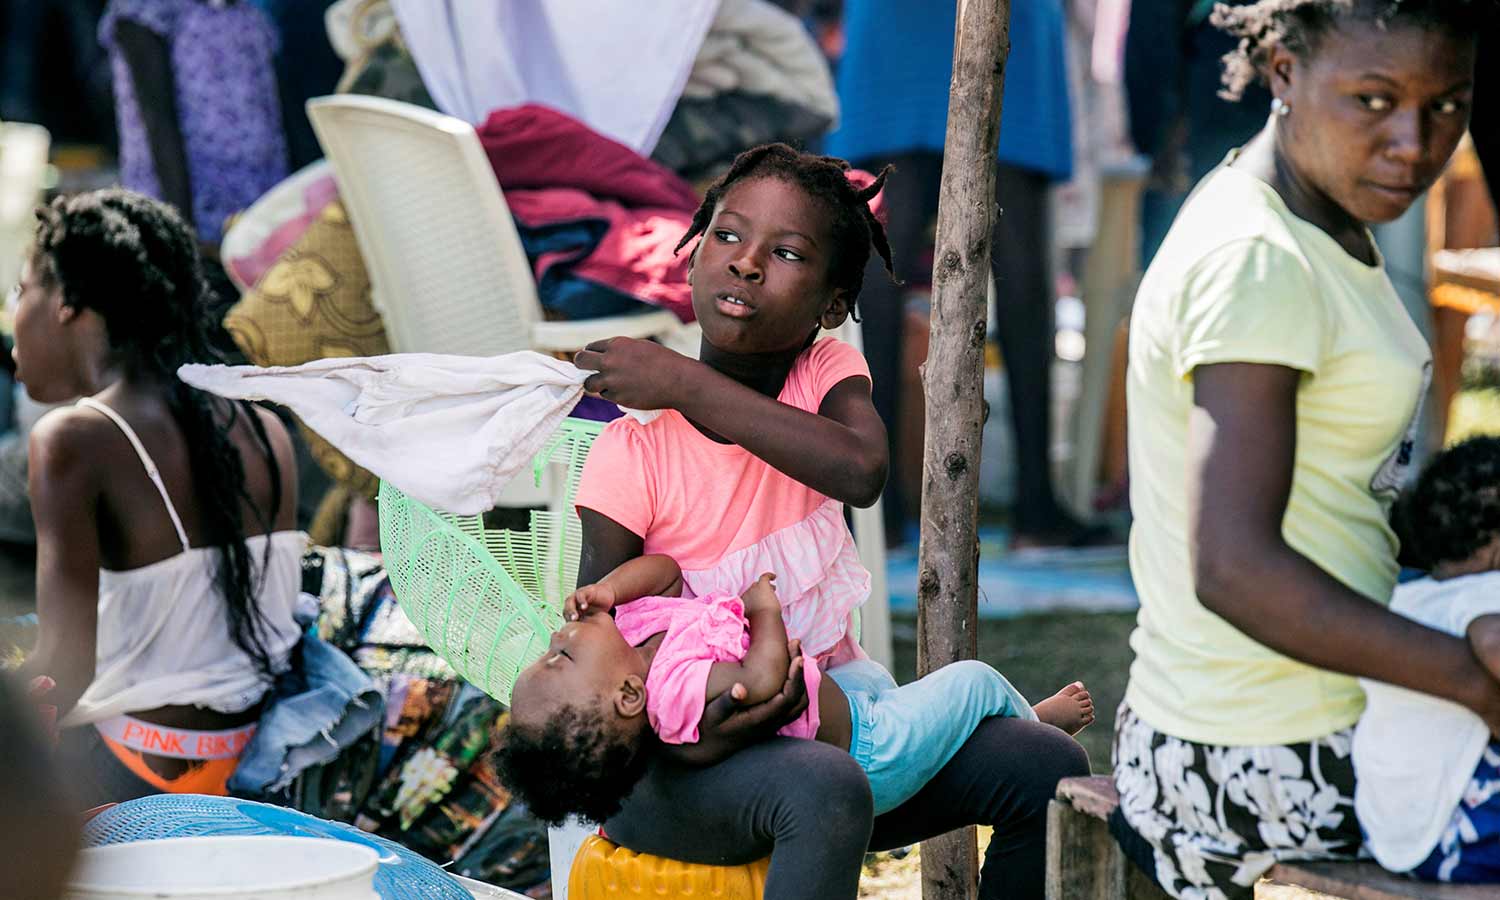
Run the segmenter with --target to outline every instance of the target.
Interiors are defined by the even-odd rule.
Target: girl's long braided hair
[[[1247,86],[1258,80],[1265,83],[1265,70],[1271,47],[1279,45],[1301,56],[1315,49],[1320,38],[1343,22],[1354,21],[1372,23],[1382,27],[1396,23],[1426,28],[1438,28],[1457,34],[1477,34],[1480,25],[1500,14],[1500,4],[1493,0],[1262,0],[1246,5],[1217,4],[1211,18],[1214,25],[1240,40],[1237,48],[1224,56],[1223,88],[1220,93],[1227,100],[1238,100]]]
[[[96,311],[103,319],[112,351],[131,375],[155,379],[165,386],[167,407],[185,436],[194,490],[208,541],[221,552],[215,579],[226,601],[232,640],[268,674],[272,665],[262,637],[264,625],[256,600],[259,586],[242,519],[242,508],[257,506],[249,494],[241,455],[229,437],[242,417],[249,421],[271,473],[272,506],[260,519],[261,530],[269,535],[282,500],[280,471],[265,426],[247,403],[231,402],[191,388],[175,376],[180,364],[222,361],[213,346],[209,329],[213,323],[204,301],[206,289],[193,231],[171,207],[139,194],[116,188],[56,199],[38,210],[37,259],[44,268],[41,276],[56,281],[68,306]]]
[[[733,183],[755,177],[775,177],[799,186],[828,209],[832,217],[831,228],[834,248],[829,278],[831,286],[847,290],[850,315],[858,322],[856,303],[872,244],[893,281],[897,281],[892,265],[891,253],[884,227],[870,210],[869,203],[881,190],[894,167],[887,166],[864,188],[857,187],[848,177],[849,163],[842,159],[803,153],[783,143],[760,145],[736,156],[727,172],[710,186],[686,233],[675,247],[676,252],[705,232],[717,205]]]

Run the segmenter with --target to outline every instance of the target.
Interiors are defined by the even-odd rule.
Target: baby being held
[[[1356,774],[1355,809],[1370,852],[1385,868],[1430,880],[1485,883],[1500,882],[1500,746],[1481,717],[1457,703],[1363,678],[1368,704],[1355,729],[1352,752]],[[1428,465],[1413,488],[1400,498],[1393,518],[1405,563],[1427,571],[1429,576],[1398,585],[1390,602],[1391,610],[1439,631],[1467,639],[1476,658],[1494,678],[1500,678],[1500,438],[1479,436],[1447,449]]]
[[[572,814],[601,823],[616,812],[646,769],[656,743],[695,743],[706,704],[727,693],[739,705],[752,705],[774,697],[792,677],[803,677],[810,701],[804,713],[778,731],[781,736],[820,740],[850,752],[869,776],[877,814],[892,810],[911,797],[947,763],[986,717],[1005,716],[1038,719],[1075,734],[1094,719],[1092,699],[1077,681],[1033,709],[997,670],[977,661],[960,661],[900,688],[882,666],[865,658],[824,671],[803,661],[796,639],[789,640],[771,573],[763,575],[740,598],[726,593],[684,598],[680,567],[670,558],[657,555],[630,560],[596,584],[582,587],[567,600],[567,623],[553,635],[545,655],[522,672],[513,688],[510,720],[496,755],[503,780],[541,820],[555,823]]]

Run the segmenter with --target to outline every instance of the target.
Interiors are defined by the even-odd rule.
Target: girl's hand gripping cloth
[[[528,350],[489,358],[417,353],[321,360],[290,367],[184,365],[177,372],[186,384],[231,399],[270,401],[288,407],[312,429],[356,463],[412,497],[434,508],[457,514],[476,515],[493,508],[506,485],[531,461],[583,395],[583,383],[590,373],[567,363]],[[645,423],[656,413],[632,413]]]

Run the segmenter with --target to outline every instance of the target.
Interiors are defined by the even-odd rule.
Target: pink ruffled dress
[[[647,713],[651,726],[663,742],[674,744],[695,743],[699,738],[698,726],[706,705],[707,683],[714,662],[740,662],[749,648],[748,624],[740,596],[715,592],[698,598],[649,597],[616,607],[616,622],[627,641],[636,646],[655,634],[665,632],[646,679]],[[814,700],[800,717],[777,732],[788,737],[814,739],[819,725],[818,705]],[[816,698],[822,674],[816,666],[806,665],[803,670],[809,698]]]

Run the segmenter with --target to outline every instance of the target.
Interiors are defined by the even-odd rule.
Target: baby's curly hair
[[[591,822],[603,823],[620,810],[623,801],[643,775],[657,740],[648,727],[632,734],[630,729],[611,726],[600,709],[585,710],[570,706],[557,711],[539,728],[518,726],[513,716],[503,730],[493,758],[502,781],[540,821],[556,826],[571,814]]]
[[[1428,571],[1440,564],[1465,560],[1500,536],[1500,437],[1484,436],[1469,439],[1444,451],[1428,464],[1415,484],[1400,497],[1392,513],[1392,524],[1401,542],[1401,560],[1405,565]]]
[[[869,209],[869,202],[879,194],[894,167],[886,166],[867,187],[859,188],[846,176],[851,165],[845,160],[801,152],[783,143],[774,143],[755,147],[738,155],[727,172],[710,186],[686,233],[674,248],[678,251],[706,230],[716,207],[730,187],[737,182],[757,177],[776,177],[800,187],[830,211],[834,250],[829,279],[833,287],[847,289],[850,315],[857,321],[856,301],[861,288],[871,245],[878,252],[891,279],[899,283],[892,266],[891,253],[884,227]]]
[[[1239,101],[1246,87],[1255,81],[1266,82],[1265,67],[1272,47],[1280,45],[1301,56],[1315,50],[1319,39],[1342,23],[1352,21],[1372,23],[1382,27],[1395,23],[1441,29],[1457,34],[1477,34],[1480,25],[1500,13],[1496,0],[1262,0],[1246,5],[1217,4],[1212,16],[1212,23],[1240,41],[1237,48],[1224,56],[1223,88],[1219,94],[1227,100]]]

